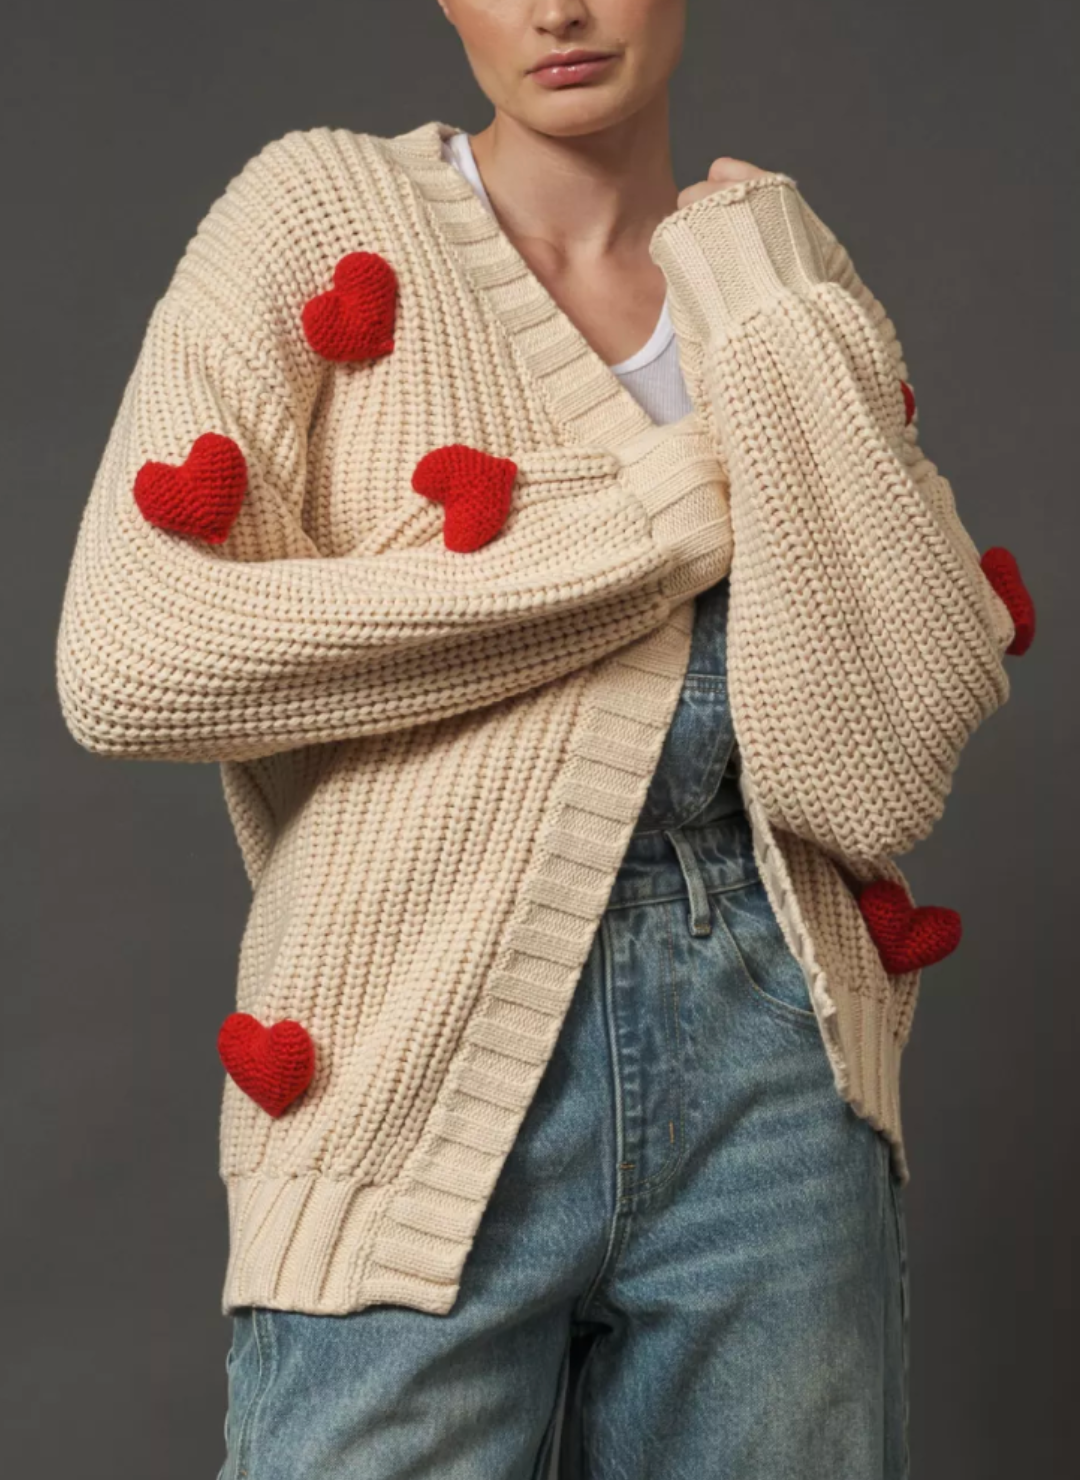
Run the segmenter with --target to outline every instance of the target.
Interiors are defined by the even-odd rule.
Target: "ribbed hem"
[[[895,1170],[901,1182],[906,1183],[910,1176],[902,1130],[900,1100],[901,1051],[890,1012],[877,998],[860,992],[836,991],[838,1033],[849,1072],[843,1096],[857,1113],[888,1138]]]

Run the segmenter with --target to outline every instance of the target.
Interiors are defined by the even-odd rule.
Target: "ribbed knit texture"
[[[728,188],[662,222],[652,249],[667,278],[694,416],[657,428],[555,304],[440,149],[446,126],[430,124],[392,141],[326,127],[288,133],[252,157],[209,210],[153,312],[80,525],[57,638],[57,679],[64,718],[78,743],[103,756],[217,763],[254,897],[240,952],[237,1009],[263,1025],[298,1022],[315,1046],[311,1085],[276,1116],[225,1077],[220,1168],[228,1189],[231,1244],[222,1302],[341,1314],[383,1301],[448,1312],[480,1218],[549,1057],[660,753],[688,661],[694,596],[730,571],[729,664],[732,709],[757,860],[784,933],[807,975],[839,1093],[888,1136],[905,1177],[898,1081],[920,975],[889,975],[858,903],[859,886],[883,878],[908,889],[894,859],[934,827],[966,738],[1009,696],[1002,656],[1015,630],[955,512],[950,487],[920,451],[900,383],[908,377],[892,324],[786,174]],[[233,439],[247,463],[247,491],[223,542],[161,527],[141,511],[133,488],[148,461],[179,467],[206,432]],[[442,447],[466,447],[517,466],[506,520],[476,549],[449,548],[444,504],[412,487],[421,459]],[[305,304],[337,289],[336,266],[355,251],[379,255],[397,283],[392,349],[387,350],[387,301],[367,359],[339,359],[340,334],[315,349],[304,330]]]

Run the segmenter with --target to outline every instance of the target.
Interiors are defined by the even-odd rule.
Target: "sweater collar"
[[[460,172],[442,157],[442,141],[459,130],[437,121],[389,139],[374,140],[396,167],[406,174],[423,201],[431,224],[460,262],[467,280],[487,303],[517,347],[553,420],[564,429],[570,441],[615,447],[667,434],[672,428],[657,426],[547,291]],[[686,432],[693,416],[673,425]]]

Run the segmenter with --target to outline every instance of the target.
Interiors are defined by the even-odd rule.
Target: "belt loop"
[[[712,930],[712,922],[708,896],[703,875],[691,845],[682,828],[663,830],[674,849],[687,886],[690,904],[687,917],[690,933],[697,936],[708,936]]]

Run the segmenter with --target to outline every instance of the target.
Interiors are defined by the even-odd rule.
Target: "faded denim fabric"
[[[220,1480],[543,1480],[557,1455],[559,1480],[907,1480],[908,1284],[903,1204],[885,1140],[837,1096],[802,972],[786,945],[760,880],[737,784],[724,655],[728,580],[700,595],[687,677],[659,764],[552,1057],[479,1226],[455,1306],[447,1316],[382,1305],[339,1318],[251,1308],[236,1313],[229,1362],[228,1456]]]

